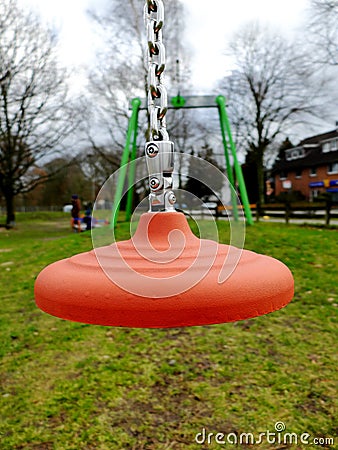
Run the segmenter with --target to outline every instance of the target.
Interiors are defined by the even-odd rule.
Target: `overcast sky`
[[[251,20],[258,20],[269,23],[285,32],[292,32],[302,23],[309,0],[214,0],[210,2],[203,0],[181,0],[187,7],[187,34],[189,43],[193,46],[193,81],[196,87],[196,92],[208,93],[211,89],[213,84],[229,67],[230,62],[223,55],[227,40],[231,35],[241,24]],[[94,54],[95,48],[93,35],[90,21],[86,15],[86,11],[90,6],[102,11],[108,0],[19,0],[20,4],[37,9],[43,18],[52,22],[60,31],[61,43],[60,52],[63,62],[69,65],[81,66],[89,63]],[[139,0],[141,10],[143,10],[144,0]]]

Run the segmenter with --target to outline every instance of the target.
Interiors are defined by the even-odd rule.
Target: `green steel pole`
[[[222,122],[228,137],[231,151],[233,157],[234,163],[235,172],[238,183],[245,214],[248,225],[253,225],[253,220],[244,179],[241,167],[238,161],[236,151],[235,145],[232,138],[231,129],[228,117],[226,111],[226,102],[225,97],[220,95],[216,99],[217,104],[218,104]]]
[[[136,98],[132,100],[132,113],[129,121],[127,133],[125,146],[122,154],[120,170],[117,182],[117,186],[114,198],[111,221],[111,228],[115,228],[120,208],[120,203],[126,177],[127,169],[127,165],[129,160],[131,140],[137,126],[138,113],[141,103],[140,99]]]
[[[131,164],[129,169],[128,184],[128,190],[126,208],[126,221],[130,221],[132,213],[134,192],[134,187],[136,168],[136,164]],[[138,118],[139,110],[141,103],[140,98],[136,98],[132,100],[132,107],[135,103],[135,112],[134,110],[135,117],[133,118],[134,122],[133,133],[133,138],[132,149],[130,153],[130,162],[134,162],[136,158],[137,154],[137,145],[138,123]]]
[[[238,212],[237,197],[235,194],[235,185],[233,173],[229,156],[228,149],[228,144],[226,136],[226,128],[224,118],[223,119],[224,113],[224,109],[222,105],[218,101],[218,96],[216,100],[218,105],[219,115],[223,142],[225,158],[226,161],[227,173],[230,184],[232,188],[231,193],[231,199],[233,210],[234,218],[237,222],[238,218]]]

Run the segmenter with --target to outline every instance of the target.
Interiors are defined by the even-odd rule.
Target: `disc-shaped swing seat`
[[[133,239],[115,243],[53,263],[45,268],[38,276],[35,286],[35,296],[37,305],[46,312],[64,319],[97,325],[160,328],[213,324],[247,319],[266,314],[284,307],[293,298],[294,284],[290,270],[278,260],[249,251],[198,238],[192,233],[184,215],[178,212],[143,213]]]

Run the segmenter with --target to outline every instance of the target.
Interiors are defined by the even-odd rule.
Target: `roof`
[[[322,145],[325,141],[337,138],[338,140],[338,130],[332,130],[332,131],[324,133],[304,139],[295,147],[292,149],[299,149],[304,156],[302,156],[296,159],[288,160],[286,158],[276,161],[271,171],[273,173],[274,173],[286,170],[293,170],[324,165],[336,162],[338,162],[338,144],[336,150],[327,152],[322,152]]]
[[[318,143],[334,138],[338,138],[338,129],[336,129],[331,131],[317,135],[307,138],[303,140],[299,143],[299,146],[302,145]]]

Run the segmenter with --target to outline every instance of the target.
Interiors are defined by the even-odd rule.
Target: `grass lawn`
[[[1,369],[0,417],[0,449],[77,450],[133,449],[138,450],[248,448],[306,449],[315,447],[299,441],[302,433],[310,433],[309,444],[315,438],[321,438],[319,448],[338,448],[336,423],[337,351],[337,229],[332,229],[263,223],[247,228],[245,248],[273,256],[287,264],[294,274],[296,289],[294,300],[283,310],[255,319],[234,323],[202,327],[159,330],[110,328],[69,322],[47,315],[35,306],[33,293],[34,279],[44,266],[54,261],[92,248],[90,233],[74,234],[69,230],[69,216],[61,213],[19,214],[17,230],[0,229]],[[260,432],[275,432],[275,422],[285,422],[286,432],[298,434],[298,444],[288,444],[263,438],[260,445],[230,444],[242,433],[252,433],[257,440]],[[214,436],[199,445],[194,437],[204,429]],[[120,223],[116,234],[121,240],[128,236],[128,225]],[[216,433],[222,433],[230,439],[226,444],[215,443]],[[335,438],[335,444],[324,443],[326,438]],[[221,237],[225,223],[219,222]],[[219,442],[226,438],[218,435]]]

